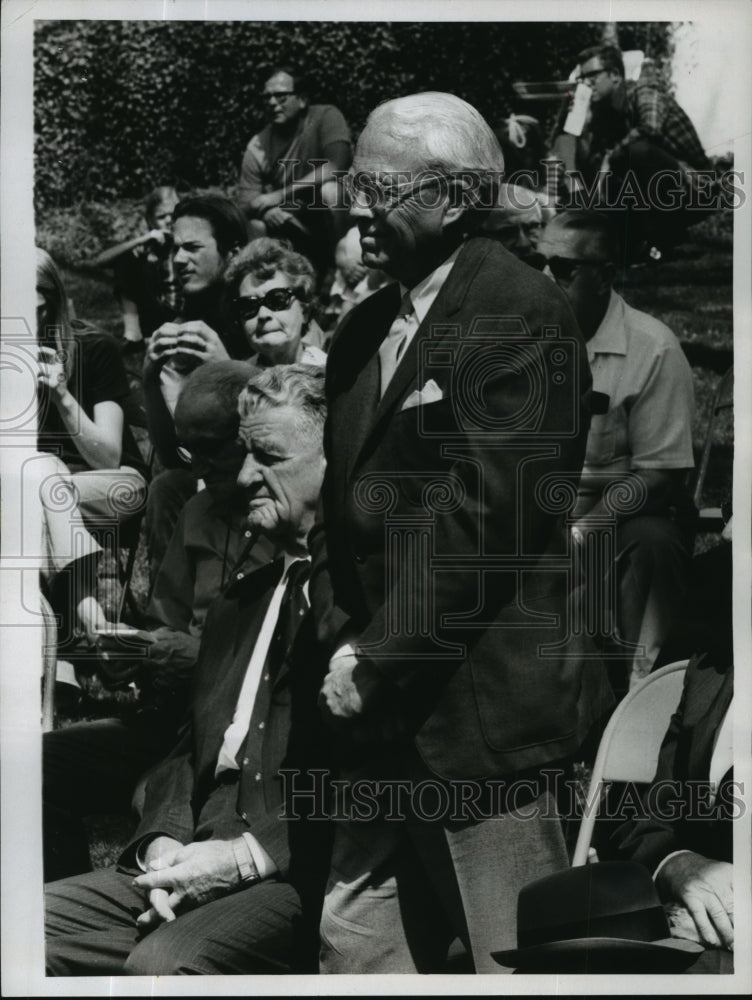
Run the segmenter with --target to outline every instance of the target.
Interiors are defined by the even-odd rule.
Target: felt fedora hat
[[[678,972],[692,963],[704,949],[696,942],[670,937],[669,925],[650,874],[644,866],[633,862],[605,862],[563,870],[524,886],[518,897],[517,922],[518,949],[491,953],[499,964],[521,971],[565,972]]]

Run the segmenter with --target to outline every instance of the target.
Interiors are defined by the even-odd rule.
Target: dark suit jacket
[[[708,811],[707,800],[689,782],[707,782],[716,734],[733,697],[733,666],[727,661],[718,662],[707,654],[691,659],[686,675],[681,701],[663,741],[652,792],[641,799],[649,816],[625,822],[613,835],[613,845],[618,857],[638,861],[653,871],[666,856],[677,850],[691,850],[713,860],[732,861],[732,815],[741,798],[731,782],[732,774],[728,773],[720,784],[714,807]]]
[[[380,670],[385,702],[405,717],[424,762],[435,774],[449,778],[496,776],[535,767],[573,752],[610,696],[598,663],[583,664],[584,643],[567,637],[567,547],[561,522],[562,506],[549,476],[562,476],[576,490],[589,424],[587,397],[591,382],[584,344],[566,299],[554,284],[486,237],[467,240],[428,314],[405,353],[382,401],[378,400],[379,372],[378,349],[398,310],[399,286],[388,286],[349,312],[336,332],[327,363],[328,416],[325,434],[327,462],[321,517],[310,538],[314,566],[310,591],[322,641],[332,650],[353,634],[359,655]],[[432,378],[442,391],[443,399],[403,410],[406,398]]]
[[[291,866],[291,839],[296,837],[295,825],[279,818],[285,809],[285,787],[279,770],[283,766],[304,769],[323,760],[316,697],[327,664],[316,665],[314,635],[310,617],[304,618],[288,658],[270,684],[260,684],[244,749],[239,779],[228,796],[225,778],[216,781],[214,772],[226,728],[230,724],[256,639],[275,587],[281,576],[283,561],[277,560],[245,577],[212,603],[208,612],[195,674],[191,720],[174,752],[149,776],[142,819],[133,840],[120,860],[121,867],[133,868],[138,845],[158,834],[170,835],[183,843],[207,839],[232,839],[249,830],[275,862],[282,878],[294,879]],[[294,735],[291,739],[291,723],[294,715]],[[302,859],[313,867],[312,857]]]

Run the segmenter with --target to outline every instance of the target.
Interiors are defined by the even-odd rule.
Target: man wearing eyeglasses
[[[613,662],[612,678],[617,694],[624,694],[628,685],[649,673],[682,602],[691,554],[692,505],[686,487],[687,474],[694,464],[692,447],[693,385],[691,371],[675,335],[660,321],[629,306],[613,289],[617,255],[609,220],[603,213],[567,211],[551,220],[537,246],[550,274],[569,299],[584,336],[593,379],[592,417],[575,515],[580,536],[604,518],[616,527],[616,553],[612,569],[615,586],[617,635],[609,638],[607,649],[622,656]],[[623,510],[613,486],[623,482],[622,498],[632,491],[635,500]]]
[[[588,162],[606,178],[609,204],[617,204],[619,193],[631,172],[639,188],[639,202],[649,205],[651,212],[630,212],[630,225],[640,227],[640,234],[656,245],[668,245],[677,240],[693,216],[680,209],[689,201],[693,186],[701,182],[692,179],[692,172],[709,171],[711,166],[693,125],[688,116],[668,92],[652,65],[644,66],[639,80],[627,82],[621,51],[613,45],[601,45],[586,49],[579,55],[580,79],[591,88],[591,111]],[[628,200],[634,205],[635,193],[633,188]]]
[[[451,94],[423,93],[387,102],[372,112],[358,142],[350,177],[351,213],[360,231],[363,262],[396,280],[349,311],[334,335],[327,363],[328,413],[323,516],[312,532],[312,606],[331,659],[319,701],[342,752],[344,789],[322,922],[322,972],[445,972],[448,945],[455,936],[464,940],[477,972],[500,972],[490,954],[499,939],[515,941],[516,893],[526,881],[568,865],[557,813],[541,781],[540,768],[572,754],[601,710],[601,672],[595,663],[582,664],[582,648],[564,636],[567,594],[561,554],[566,558],[560,518],[536,490],[550,476],[580,474],[587,428],[584,394],[590,382],[582,340],[564,296],[544,277],[477,230],[496,200],[504,160],[495,135],[476,109]],[[379,781],[374,808],[364,817],[356,798]],[[447,797],[476,805],[446,809]]]
[[[309,104],[308,86],[302,75],[290,67],[275,68],[265,83],[261,96],[269,123],[249,142],[242,160],[238,192],[239,202],[251,221],[251,235],[287,236],[302,252],[313,253],[323,231],[329,244],[344,233],[337,230],[336,222],[341,218],[346,227],[346,215],[342,211],[341,187],[335,173],[347,171],[352,158],[350,130],[341,112],[332,104]],[[308,229],[315,237],[313,241],[304,239]]]

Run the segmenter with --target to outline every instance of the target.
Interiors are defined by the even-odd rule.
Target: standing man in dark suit
[[[314,706],[317,683],[312,639],[301,624],[307,603],[304,582],[310,570],[305,538],[312,522],[323,475],[322,433],[324,417],[323,375],[318,369],[295,364],[254,373],[240,399],[240,437],[248,453],[237,482],[248,491],[249,527],[276,541],[285,556],[246,576],[239,571],[234,586],[212,604],[205,624],[195,677],[192,721],[179,744],[148,780],[142,821],[117,866],[49,884],[46,911],[48,975],[159,975],[310,971],[315,962],[317,912],[312,927],[307,904],[316,893],[316,877],[326,870],[310,838],[296,852],[291,843],[301,836],[301,825],[280,818],[284,805],[281,763],[306,769],[316,729],[297,708],[306,700]],[[297,712],[294,748],[290,758],[291,711]]]
[[[335,832],[334,854],[322,921],[322,972],[441,972],[450,940],[458,934],[470,948],[477,972],[500,971],[489,955],[500,937],[515,944],[516,893],[526,881],[568,864],[556,808],[540,771],[572,755],[603,708],[603,677],[595,660],[583,667],[582,639],[567,633],[567,553],[555,483],[577,484],[589,424],[584,398],[590,384],[586,354],[574,317],[559,289],[494,241],[473,235],[495,201],[504,160],[493,132],[474,108],[450,94],[424,93],[388,102],[373,111],[358,142],[350,179],[364,262],[397,280],[349,312],[334,337],[327,367],[326,472],[322,520],[312,535],[312,602],[321,637],[333,654],[320,701],[341,746],[351,796]],[[366,822],[359,804],[368,793],[376,803]]]

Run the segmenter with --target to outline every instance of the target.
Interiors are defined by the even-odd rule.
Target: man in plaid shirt
[[[605,179],[609,206],[648,208],[624,220],[631,230],[638,226],[641,238],[653,244],[666,246],[678,241],[689,222],[699,221],[699,214],[687,215],[690,210],[711,208],[713,187],[712,168],[690,119],[665,88],[659,76],[649,65],[645,65],[638,82],[626,82],[621,50],[611,45],[599,45],[587,49],[579,54],[580,79],[591,88],[590,139],[587,160]]]

